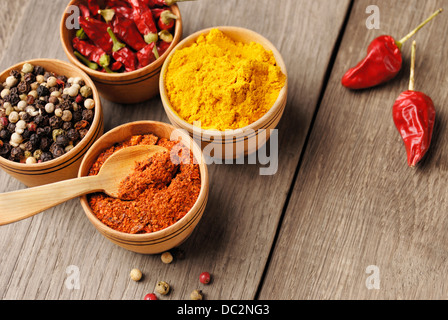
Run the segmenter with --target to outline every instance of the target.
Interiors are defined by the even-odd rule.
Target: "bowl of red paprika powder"
[[[146,6],[144,10],[138,8],[139,12],[151,10],[153,17],[145,13],[140,21],[134,21],[133,9],[130,1],[109,1],[101,0],[90,2],[86,0],[71,0],[64,12],[60,25],[60,37],[63,48],[70,62],[86,72],[92,79],[102,97],[116,103],[133,104],[148,100],[159,94],[159,78],[163,63],[171,51],[182,38],[182,19],[178,5],[164,6],[160,4],[175,2],[171,0],[160,0],[146,1],[139,0],[141,4]],[[148,26],[147,18],[155,24],[155,29],[146,35],[140,29]],[[162,11],[166,11],[169,25],[160,25]],[[107,30],[108,25],[111,29],[109,34]],[[79,21],[79,27],[75,24]],[[98,14],[99,9],[102,14]]]
[[[112,198],[102,193],[89,194],[80,198],[81,204],[89,220],[100,233],[113,243],[128,250],[143,254],[156,254],[164,252],[180,245],[190,236],[202,217],[207,203],[209,190],[208,171],[201,149],[187,133],[168,124],[152,121],[139,121],[122,125],[104,134],[88,151],[81,164],[78,177],[97,174],[103,162],[112,154],[122,148],[137,145],[158,145],[166,148],[170,151],[154,155],[146,164],[136,166],[144,169],[143,173],[139,171],[136,179],[132,178],[130,185],[143,185],[139,196],[128,201]],[[177,146],[181,146],[183,155],[188,154],[189,161],[177,162],[176,158],[179,153]],[[144,172],[149,173],[151,177],[148,184],[144,184],[139,178]]]

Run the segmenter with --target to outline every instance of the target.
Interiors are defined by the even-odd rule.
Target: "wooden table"
[[[404,68],[397,78],[385,86],[358,92],[347,91],[339,84],[343,73],[362,58],[369,43],[376,36],[387,33],[401,38],[438,8],[445,6],[448,10],[448,1],[332,0],[200,0],[179,4],[185,21],[184,37],[203,28],[221,25],[241,26],[257,31],[272,41],[285,58],[289,74],[290,90],[285,114],[279,126],[279,170],[275,176],[259,176],[259,165],[210,165],[210,196],[205,215],[192,236],[181,247],[185,256],[169,265],[162,264],[159,255],[142,255],[126,251],[103,238],[87,220],[77,198],[26,220],[0,227],[0,299],[107,299],[140,300],[161,280],[169,282],[173,290],[165,299],[188,299],[192,289],[202,289],[207,300],[273,299],[446,299],[448,292],[448,215],[448,150],[447,113],[448,87],[447,17],[443,14],[418,34],[417,88],[433,98],[438,113],[432,148],[423,163],[415,170],[407,168],[404,148],[391,117],[391,106],[402,90],[407,88],[410,52],[410,44],[403,46]],[[59,41],[59,21],[68,0],[0,0],[0,40],[1,70],[20,61],[35,58],[56,58],[67,60]],[[125,122],[147,119],[169,122],[158,97],[138,105],[118,105],[103,99],[106,131]],[[0,193],[26,188],[19,182],[0,171]],[[366,7],[376,4],[380,10],[380,29],[368,29]],[[72,274],[71,265],[79,271],[80,289],[69,288],[66,282]],[[130,280],[129,273],[132,268],[140,268],[146,277],[138,284]],[[206,287],[197,278],[203,270],[211,273],[214,281]]]

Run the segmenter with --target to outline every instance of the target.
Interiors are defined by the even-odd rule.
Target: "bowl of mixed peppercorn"
[[[96,85],[101,96],[112,102],[131,104],[145,101],[159,94],[159,77],[162,66],[167,56],[180,40],[182,36],[182,21],[179,9],[175,3],[180,0],[71,0],[63,15],[60,27],[60,35],[63,48],[70,62],[80,68],[90,76]],[[79,8],[73,12],[73,8]]]
[[[136,146],[156,146],[162,150],[142,161],[137,161],[134,170],[121,182],[116,199],[104,193],[93,193],[80,197],[81,204],[89,220],[100,233],[113,243],[130,251],[145,254],[155,254],[167,251],[183,243],[192,233],[201,219],[207,204],[209,190],[208,171],[200,146],[185,131],[177,129],[168,124],[152,121],[138,121],[119,126],[109,131],[96,141],[85,156],[79,170],[78,177],[97,175],[105,161],[113,154],[125,148]]]
[[[101,104],[98,93],[93,82],[83,71],[66,62],[52,59],[38,59],[19,63],[0,73],[0,167],[5,171],[29,187],[55,182],[76,177],[82,158],[88,149],[103,133],[103,117]]]

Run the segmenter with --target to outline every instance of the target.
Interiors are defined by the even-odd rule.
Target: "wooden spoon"
[[[159,152],[167,151],[165,147],[150,145],[138,145],[140,146],[127,147],[120,150],[111,155],[104,163],[99,172],[96,176],[91,176],[81,177],[23,190],[0,194],[0,225],[4,225],[24,219],[69,200],[85,194],[97,192],[103,192],[117,199],[118,189],[121,181],[131,174],[137,162],[147,159]]]

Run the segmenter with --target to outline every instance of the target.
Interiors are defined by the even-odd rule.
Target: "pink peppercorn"
[[[8,123],[9,123],[8,118],[4,117],[1,117],[0,120],[0,125],[5,128],[7,127]]]
[[[153,293],[149,293],[145,295],[144,300],[158,300],[157,296]]]
[[[208,284],[210,282],[211,278],[210,274],[208,272],[205,272],[201,273],[199,278],[201,283],[206,284]]]

